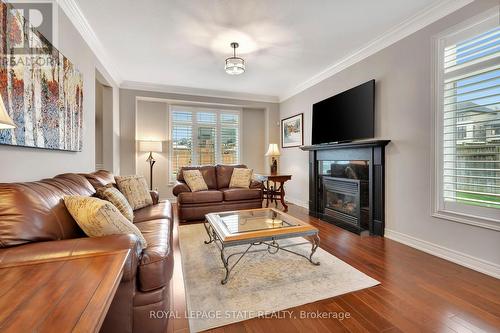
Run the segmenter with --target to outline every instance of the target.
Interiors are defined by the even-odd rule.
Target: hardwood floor
[[[300,311],[333,313],[349,313],[351,318],[337,319],[290,319],[257,318],[210,330],[217,333],[228,332],[468,332],[500,332],[500,280],[493,278],[382,237],[361,237],[325,222],[309,216],[305,209],[291,204],[288,213],[317,227],[320,231],[321,243],[320,247],[361,271],[381,282],[378,286],[289,309],[298,315]],[[173,310],[183,315],[186,307],[177,229],[174,236],[175,266],[173,282]],[[184,317],[170,321],[169,332],[189,332],[188,321]],[[178,229],[177,217],[174,228]]]

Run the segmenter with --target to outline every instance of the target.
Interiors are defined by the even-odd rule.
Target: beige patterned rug
[[[298,256],[281,251],[274,255],[263,252],[247,254],[233,270],[226,286],[220,283],[225,271],[220,256],[220,252],[215,244],[203,244],[208,237],[202,224],[179,226],[180,245],[186,294],[187,310],[191,332],[197,332],[217,327],[324,299],[377,285],[380,283],[320,248],[316,252],[313,258],[322,264],[315,266],[305,259]],[[305,242],[303,237],[280,241],[280,245]],[[292,249],[305,254],[310,252],[311,246],[301,245]],[[228,248],[227,253],[243,251],[248,247],[244,245]],[[233,256],[231,263],[236,260]]]

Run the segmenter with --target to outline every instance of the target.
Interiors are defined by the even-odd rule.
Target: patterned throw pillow
[[[253,169],[243,168],[234,168],[233,171],[230,182],[229,187],[232,188],[249,188],[252,179]]]
[[[140,176],[133,175],[131,176],[116,176],[115,179],[117,186],[119,190],[125,197],[134,211],[136,210],[153,204],[152,200],[147,183],[144,177]]]
[[[109,202],[94,197],[78,196],[65,196],[64,202],[68,210],[82,230],[90,237],[98,237],[116,234],[135,234],[139,239],[140,245],[142,249],[147,248],[147,243],[140,230],[123,216],[116,207]]]
[[[114,205],[122,214],[125,217],[132,222],[134,217],[133,209],[132,208],[123,194],[117,189],[112,185],[106,185],[108,186],[101,187],[96,190],[96,194],[98,198],[108,201]]]
[[[195,192],[204,190],[208,190],[208,187],[200,171],[201,170],[183,170],[183,176],[186,183],[189,187],[192,192]]]

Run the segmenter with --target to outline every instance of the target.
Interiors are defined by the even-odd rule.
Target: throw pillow
[[[94,197],[78,196],[65,196],[64,202],[68,210],[85,234],[90,237],[98,237],[116,234],[135,234],[139,239],[141,249],[147,248],[147,243],[139,229],[128,220],[109,202]]]
[[[236,187],[237,188],[249,188],[251,180],[252,180],[253,169],[243,168],[234,168],[233,171],[230,182],[229,187],[232,188]]]
[[[208,190],[208,187],[200,171],[201,170],[183,170],[183,176],[186,183],[189,187],[192,192],[195,192],[204,190]]]
[[[149,190],[148,185],[145,178],[141,176],[131,175],[133,176],[116,176],[115,179],[117,186],[119,190],[125,197],[134,211],[135,210],[154,204],[153,203]]]
[[[134,214],[132,208],[123,194],[117,189],[112,185],[106,185],[108,186],[101,187],[96,190],[96,196],[101,199],[108,201],[114,205],[122,214],[125,217],[130,221],[133,222]]]

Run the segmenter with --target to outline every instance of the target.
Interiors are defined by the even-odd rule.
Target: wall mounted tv
[[[371,80],[367,82],[317,103],[313,104],[312,127],[312,145],[316,144],[351,141],[361,139],[374,138],[374,108],[375,80]]]

